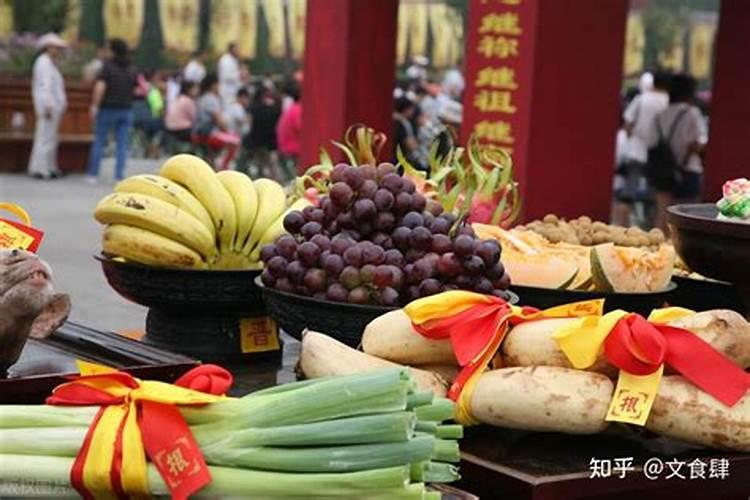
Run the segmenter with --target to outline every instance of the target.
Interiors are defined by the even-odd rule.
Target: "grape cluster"
[[[266,266],[260,278],[265,285],[284,291],[328,300],[360,304],[403,305],[417,298],[449,290],[464,289],[505,298],[510,281],[500,260],[501,247],[495,240],[477,240],[472,227],[458,222],[453,214],[444,212],[440,204],[416,191],[414,182],[399,175],[394,164],[383,163],[378,166],[365,165],[357,167],[339,164],[332,170],[329,195],[321,197],[320,205],[288,213],[283,222],[288,233],[281,236],[273,243],[262,248],[261,257]]]

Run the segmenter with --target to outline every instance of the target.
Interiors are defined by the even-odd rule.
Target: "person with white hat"
[[[59,138],[59,125],[67,104],[63,77],[57,65],[59,59],[67,43],[55,33],[48,33],[41,37],[37,44],[41,51],[33,66],[32,77],[32,96],[36,119],[33,146],[28,166],[29,175],[41,179],[52,179],[60,176],[60,172],[57,162],[57,153]]]

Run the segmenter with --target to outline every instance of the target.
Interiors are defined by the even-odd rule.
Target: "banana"
[[[147,195],[132,193],[112,193],[104,198],[97,204],[94,214],[96,220],[103,224],[124,224],[141,228],[153,232],[187,246],[191,248],[207,258],[212,258],[216,253],[215,239],[199,220],[184,210],[161,200]]]
[[[197,198],[186,189],[178,184],[164,177],[157,175],[144,174],[129,177],[119,182],[114,188],[114,192],[127,193],[138,193],[151,196],[181,208],[195,217],[202,222],[215,238],[216,231],[210,214]]]
[[[231,251],[237,227],[236,211],[232,197],[217,177],[215,172],[207,163],[197,156],[186,154],[178,154],[168,159],[161,168],[160,174],[165,177],[184,186],[201,202],[211,215],[218,235],[219,245],[222,251]]]
[[[283,220],[288,213],[295,210],[301,210],[311,205],[310,201],[303,197],[299,199],[295,202],[286,210],[268,227],[259,240],[257,245],[252,251],[249,256],[250,262],[256,262],[260,260],[260,255],[262,248],[265,244],[273,243],[277,238],[286,232],[283,226]]]
[[[137,227],[118,224],[108,225],[104,230],[102,240],[103,252],[143,264],[164,267],[204,268],[205,264],[200,255],[195,251],[180,243],[155,233]]]
[[[258,241],[266,230],[284,211],[286,207],[286,197],[282,186],[278,183],[270,179],[263,178],[253,181],[258,195],[258,201],[257,216],[255,220],[251,231],[243,248],[242,254],[248,256],[255,247]]]
[[[237,229],[233,248],[237,252],[241,252],[253,226],[257,214],[258,204],[258,196],[256,192],[254,183],[247,175],[236,171],[227,170],[216,173],[218,178],[232,197],[236,209]]]

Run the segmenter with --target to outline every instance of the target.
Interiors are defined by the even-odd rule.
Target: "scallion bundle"
[[[424,487],[425,482],[449,482],[459,478],[457,468],[452,464],[459,461],[458,440],[462,434],[461,426],[441,424],[453,417],[453,402],[432,397],[432,393],[417,392],[407,369],[394,369],[371,373],[324,378],[278,386],[241,397],[199,407],[180,407],[201,449],[212,474],[212,482],[198,493],[209,496],[268,498],[313,498],[420,499],[434,497]],[[0,405],[0,496],[24,494],[19,485],[31,483],[57,485],[56,496],[60,496],[59,484],[67,485],[71,465],[83,442],[89,425],[97,411],[95,407],[73,407]],[[149,486],[154,496],[168,493],[157,471],[149,465]]]

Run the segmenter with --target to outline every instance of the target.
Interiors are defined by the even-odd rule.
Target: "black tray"
[[[0,404],[42,403],[54,387],[67,381],[66,377],[78,374],[75,359],[99,363],[128,372],[139,378],[166,381],[170,382],[197,365],[197,361],[188,357],[155,348],[113,333],[98,331],[72,322],[68,322],[45,340],[30,339],[25,346],[20,358],[9,370],[9,378],[0,378]]]
[[[729,283],[711,280],[697,279],[678,276],[674,276],[673,280],[678,286],[673,295],[671,301],[675,305],[699,311],[718,309],[730,309],[744,314],[744,306],[738,290],[735,286]]]
[[[659,308],[672,303],[672,297],[678,287],[675,283],[671,282],[667,289],[659,292],[645,293],[614,293],[587,291],[563,290],[515,285],[511,285],[511,290],[520,295],[522,305],[531,306],[541,309],[545,309],[564,304],[595,299],[605,299],[604,310],[608,312],[617,309],[621,309],[646,316],[654,309]]]
[[[94,256],[102,265],[103,272],[110,286],[122,296],[131,301],[144,306],[168,311],[197,313],[204,312],[214,315],[229,313],[262,313],[264,309],[261,293],[254,281],[261,271],[247,270],[238,270],[216,271],[167,268],[161,268],[114,260],[105,256]]]
[[[377,317],[397,308],[373,305],[363,305],[321,300],[285,292],[264,286],[258,277],[257,283],[263,292],[263,298],[270,315],[283,330],[295,338],[300,339],[303,331],[308,328],[325,334],[353,347],[358,347],[367,324]],[[519,303],[518,296],[509,291],[511,304]]]

